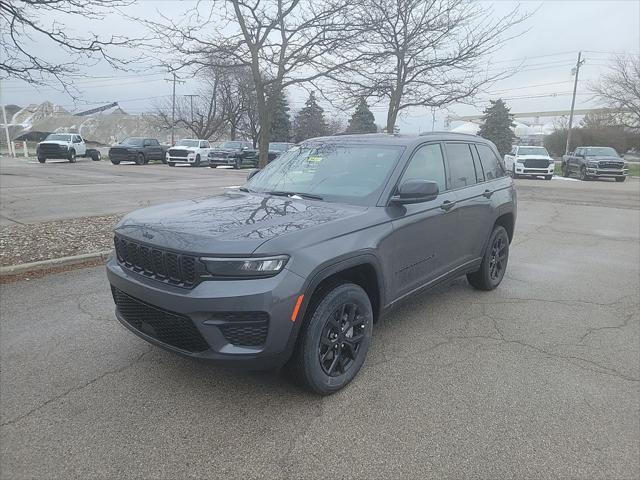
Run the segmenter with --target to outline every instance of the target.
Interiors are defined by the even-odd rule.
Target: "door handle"
[[[441,209],[448,212],[449,211],[455,206],[456,202],[448,201],[450,200],[445,200],[440,206]]]
[[[486,189],[483,194],[484,197],[489,198],[493,195],[494,191],[492,191],[488,189]]]

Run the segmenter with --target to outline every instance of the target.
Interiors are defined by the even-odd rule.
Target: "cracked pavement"
[[[117,324],[103,267],[79,270],[1,286],[1,478],[348,478],[639,478],[640,467],[640,183],[519,181],[519,217],[505,282],[494,292],[476,292],[461,278],[407,302],[377,324],[367,362],[351,386],[331,397],[321,398],[297,389],[278,373],[240,373],[184,359],[146,344]]]

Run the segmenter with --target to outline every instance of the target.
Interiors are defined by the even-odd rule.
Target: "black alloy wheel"
[[[501,282],[505,274],[509,255],[509,237],[507,232],[503,226],[497,225],[494,228],[490,236],[480,267],[477,271],[467,274],[467,280],[475,289],[488,291],[495,289]]]
[[[359,307],[353,303],[344,303],[330,315],[327,319],[321,335],[318,347],[318,354],[321,367],[325,374],[331,377],[336,377],[346,373],[356,362],[361,351],[359,347],[365,336],[366,323]]]
[[[508,254],[507,247],[508,249],[508,239],[501,235],[496,236],[491,247],[490,262],[489,261],[490,277],[493,282],[501,280],[504,275],[506,267],[506,262]]]

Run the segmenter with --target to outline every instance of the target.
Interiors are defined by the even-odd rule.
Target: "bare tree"
[[[173,126],[182,127],[193,134],[196,138],[216,140],[227,132],[227,125],[222,94],[222,86],[224,82],[224,76],[220,71],[216,74],[204,77],[204,82],[197,95],[189,98],[183,96],[176,98],[175,113],[175,122]],[[172,106],[170,99],[158,104],[156,110],[162,128],[172,128]]]
[[[220,86],[221,96],[221,100],[224,110],[224,114],[229,130],[230,139],[234,140],[240,135],[253,138],[252,133],[250,117],[255,117],[254,113],[256,109],[256,101],[251,73],[248,69],[223,67],[213,65],[212,70],[222,70],[223,74],[223,80]]]
[[[222,9],[219,1],[211,5],[199,4],[178,22],[166,17],[162,22],[146,22],[151,29],[166,46],[176,53],[175,69],[199,69],[211,67],[212,62],[220,61],[223,65],[249,69],[252,77],[259,123],[259,140],[260,166],[267,165],[270,128],[269,114],[272,107],[268,92],[278,92],[289,86],[313,81],[336,71],[354,58],[342,52],[350,51],[345,47],[356,38],[357,33],[350,18],[351,3],[337,0],[226,0]]]
[[[483,57],[495,51],[507,40],[505,33],[529,17],[516,8],[503,17],[496,17],[491,10],[472,0],[359,0],[354,21],[360,25],[363,36],[357,46],[362,61],[348,64],[334,79],[339,80],[341,90],[353,99],[370,98],[388,102],[386,131],[393,132],[398,116],[403,110],[413,107],[441,107],[470,98],[491,82],[503,76],[503,72],[482,71],[479,63]]]
[[[0,5],[0,76],[19,79],[35,85],[47,84],[53,81],[73,96],[75,90],[70,83],[70,78],[83,74],[83,68],[101,61],[107,61],[112,67],[120,68],[135,61],[135,58],[117,58],[112,51],[134,46],[140,40],[114,35],[103,37],[90,33],[90,22],[101,20],[116,9],[130,5],[135,0],[1,0]],[[86,35],[73,34],[58,20],[62,16],[83,19],[87,24]],[[57,61],[44,55],[43,45],[51,45],[67,57],[67,61]],[[64,55],[55,55],[57,59]]]
[[[590,85],[590,90],[606,103],[608,107],[616,113],[618,123],[628,128],[640,129],[640,55],[627,54],[629,55],[618,55],[613,58],[613,65],[610,72],[602,76],[599,81]]]

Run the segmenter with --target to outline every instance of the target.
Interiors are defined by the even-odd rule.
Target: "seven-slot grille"
[[[547,168],[550,164],[549,160],[545,159],[526,159],[525,161],[524,159],[524,164],[525,168]]]
[[[603,169],[622,169],[624,165],[624,163],[622,162],[610,161],[600,161],[598,164],[598,168]]]
[[[127,295],[112,286],[112,293],[119,313],[123,320],[134,329],[161,342],[188,352],[201,352],[209,349],[209,345],[190,319],[187,317],[163,310],[145,303]]]
[[[187,288],[193,287],[197,281],[196,266],[196,257],[178,254],[131,241],[115,235],[114,240],[115,250],[119,263],[124,267],[135,272],[160,281]]]
[[[189,152],[187,150],[181,149],[169,149],[169,153],[170,157],[187,157]]]

